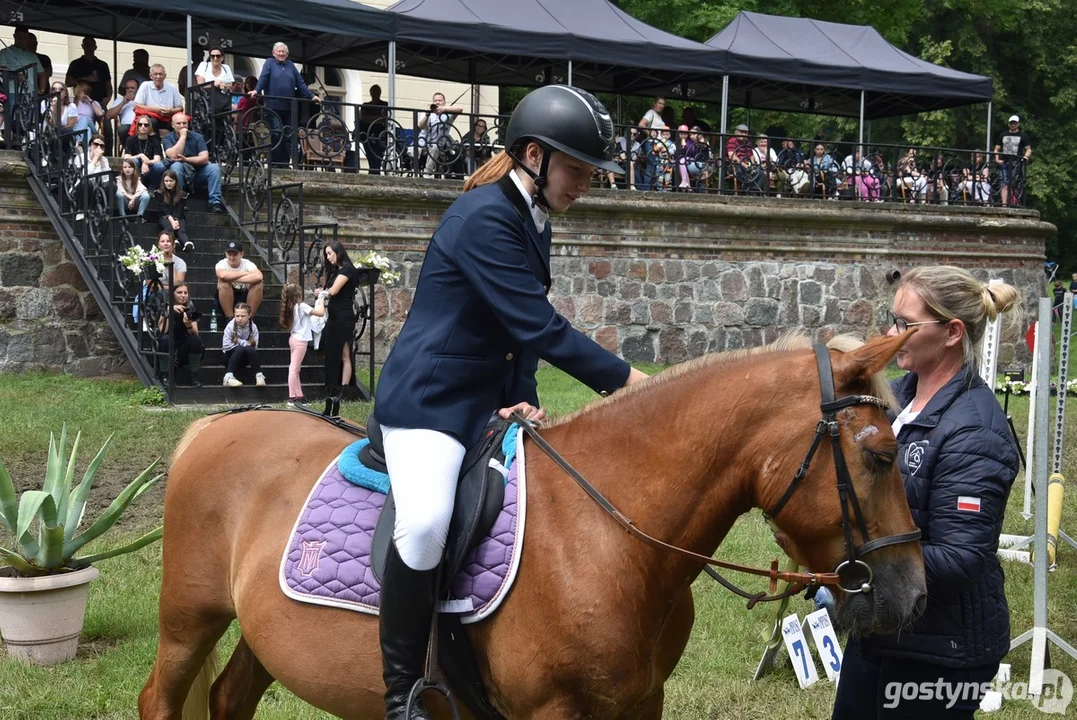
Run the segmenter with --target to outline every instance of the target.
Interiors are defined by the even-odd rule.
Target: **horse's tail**
[[[183,709],[182,720],[210,720],[209,706],[210,692],[213,683],[220,670],[220,662],[216,644],[207,655],[199,672],[188,693]]]
[[[177,445],[171,459],[171,464],[175,464],[175,462],[193,441],[199,433],[215,420],[223,416],[219,415],[207,416],[192,422],[184,433]]]

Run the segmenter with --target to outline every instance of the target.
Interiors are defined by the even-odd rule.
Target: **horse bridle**
[[[830,356],[825,346],[815,343],[814,348],[820,381],[822,418],[817,425],[814,441],[789,486],[776,504],[763,515],[771,522],[786,504],[808,472],[811,462],[826,435],[830,436],[837,479],[837,488],[841,505],[846,558],[833,572],[839,577],[838,586],[847,593],[872,592],[873,571],[861,558],[874,551],[889,546],[920,540],[920,529],[871,540],[840,444],[840,429],[837,417],[838,411],[855,405],[872,404],[886,409],[887,405],[882,399],[868,395],[851,395],[836,399]],[[861,546],[854,546],[849,510],[850,506],[864,542]]]
[[[814,348],[820,381],[822,418],[817,425],[814,440],[802,463],[779,501],[763,515],[770,521],[781,511],[808,472],[812,460],[826,435],[831,436],[838,491],[841,502],[846,558],[832,573],[820,573],[779,571],[777,560],[772,561],[769,569],[762,569],[719,560],[668,544],[642,531],[551,447],[530,423],[517,412],[513,416],[525,433],[606,512],[631,534],[652,547],[702,563],[706,572],[727,589],[748,600],[747,606],[750,610],[756,603],[780,600],[798,594],[809,587],[813,590],[825,585],[834,585],[849,593],[871,592],[874,578],[870,567],[860,558],[880,548],[920,540],[920,529],[871,540],[859,504],[840,445],[840,428],[837,418],[838,411],[852,406],[868,404],[886,408],[885,401],[870,395],[851,395],[836,399],[830,355],[825,346],[816,344]],[[713,567],[769,577],[769,593],[749,593],[722,577]],[[857,547],[853,543],[849,505],[852,510],[865,543]],[[791,586],[781,593],[776,593],[778,580]]]

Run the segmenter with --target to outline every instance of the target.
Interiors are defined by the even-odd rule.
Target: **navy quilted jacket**
[[[1009,612],[1004,591],[1004,575],[996,553],[1010,488],[1019,470],[1018,450],[1004,414],[993,393],[978,375],[962,371],[936,393],[915,419],[900,429],[898,461],[914,522],[921,529],[928,598],[925,614],[898,634],[863,638],[863,648],[867,654],[903,657],[951,667],[968,668],[998,663],[1009,649]],[[909,405],[916,393],[917,375],[910,373],[893,382],[893,388],[902,407]]]

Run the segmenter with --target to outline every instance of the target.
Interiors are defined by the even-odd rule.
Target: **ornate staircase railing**
[[[29,170],[29,185],[90,291],[134,371],[146,386],[160,386],[170,397],[175,385],[171,370],[175,351],[169,342],[167,375],[160,378],[157,369],[163,362],[159,336],[170,331],[171,314],[160,287],[162,278],[156,264],[136,268],[137,274],[125,269],[119,258],[137,243],[127,218],[114,216],[116,185],[111,169],[91,168],[89,131],[60,125],[65,92],[38,97],[27,91],[9,99],[10,117],[18,117],[18,129],[5,136],[5,142],[18,141]],[[171,287],[171,264],[163,267]],[[0,81],[6,88],[9,78],[0,71]]]

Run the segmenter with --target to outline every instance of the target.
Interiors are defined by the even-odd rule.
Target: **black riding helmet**
[[[572,157],[606,171],[623,175],[624,169],[612,160],[615,154],[614,127],[608,111],[598,99],[586,91],[568,85],[548,85],[532,91],[519,103],[510,120],[507,131],[506,145],[510,154],[527,174],[533,178],[538,189],[536,200],[546,205],[542,192],[546,184],[551,150],[561,151]],[[514,154],[521,147],[521,141],[534,140],[546,149],[537,175]]]

